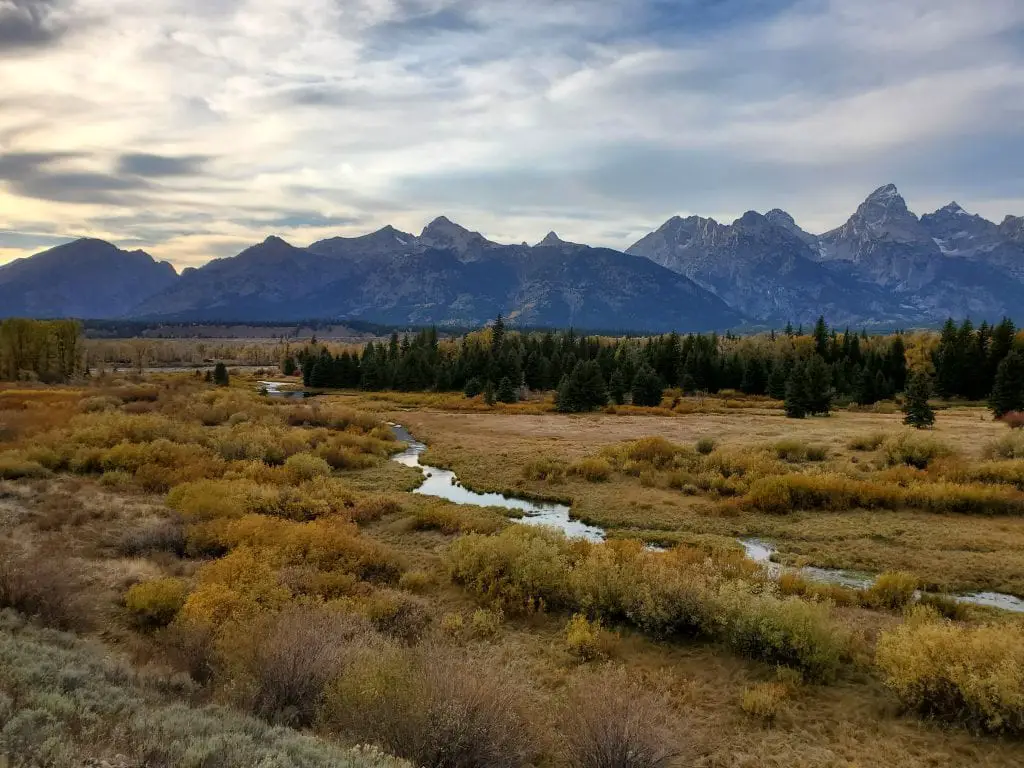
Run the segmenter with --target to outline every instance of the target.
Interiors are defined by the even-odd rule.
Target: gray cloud
[[[56,0],[0,0],[0,56],[6,52],[30,48],[45,47],[55,42],[65,29],[53,19],[53,11],[56,5]]]
[[[198,175],[209,158],[204,156],[196,156],[178,157],[140,153],[122,154],[117,161],[117,172],[121,174],[151,178]]]
[[[0,180],[5,181],[10,190],[21,196],[57,202],[80,203],[102,203],[116,205],[124,205],[140,202],[140,196],[131,193],[147,188],[148,184],[140,178],[120,176],[71,168],[75,160],[84,156],[73,153],[8,153],[0,156]]]

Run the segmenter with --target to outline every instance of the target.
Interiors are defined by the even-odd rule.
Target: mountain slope
[[[294,320],[310,318],[357,319],[389,324],[480,325],[500,313],[520,324],[638,330],[705,330],[734,327],[743,322],[742,315],[688,279],[647,261],[635,259],[620,252],[566,243],[549,236],[539,247],[498,245],[445,219],[437,219],[417,238],[387,227],[362,238],[331,238],[300,250],[275,237],[232,258],[217,260],[197,270],[188,270],[176,286],[142,305],[134,314],[144,317],[233,320]]]
[[[115,318],[130,312],[136,305],[173,285],[179,278],[171,264],[156,261],[142,250],[124,251],[105,241],[85,238],[0,266],[0,316],[45,317],[75,317],[91,319]]]
[[[775,209],[767,217],[750,211],[731,225],[697,217],[671,219],[658,230],[627,249],[627,253],[646,258],[687,276],[734,307],[742,307],[749,316],[769,322],[811,322],[823,313],[834,323],[858,322],[871,317],[888,317],[894,311],[885,292],[857,280],[841,279],[815,260],[815,251],[808,242],[809,235],[798,228],[788,214]]]

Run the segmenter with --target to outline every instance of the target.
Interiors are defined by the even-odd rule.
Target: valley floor
[[[165,376],[152,384],[108,383],[103,391],[70,390],[37,428],[22,416],[0,448],[0,533],[8,563],[0,572],[0,605],[40,613],[39,620],[86,639],[39,630],[11,612],[0,619],[0,660],[9,665],[38,652],[39,663],[83,670],[104,697],[113,684],[149,719],[174,700],[225,721],[224,730],[248,729],[282,765],[304,765],[302,754],[338,754],[358,765],[390,764],[385,757],[349,758],[351,744],[376,741],[415,760],[421,747],[364,727],[334,705],[356,695],[339,683],[315,716],[297,724],[310,739],[240,724],[237,706],[277,723],[288,719],[260,704],[264,681],[252,660],[270,658],[258,639],[280,632],[273,611],[316,610],[321,605],[364,616],[373,626],[362,642],[387,657],[409,653],[461,658],[514,682],[535,765],[582,765],[565,747],[574,722],[566,698],[585,681],[623,673],[659,702],[658,720],[679,754],[664,765],[736,768],[1015,766],[1024,763],[1024,745],[1009,731],[1000,736],[927,720],[904,707],[873,662],[877,638],[905,624],[901,609],[843,592],[829,609],[833,628],[852,639],[834,679],[801,682],[780,668],[708,639],[659,638],[632,620],[606,619],[592,658],[566,639],[572,608],[525,611],[496,603],[454,576],[451,549],[457,540],[484,541],[516,526],[496,511],[466,508],[408,492],[419,483],[419,471],[386,460],[390,447],[376,420],[400,423],[430,447],[424,461],[453,469],[468,487],[571,502],[573,513],[608,530],[610,537],[689,546],[727,558],[740,551],[737,537],[771,539],[785,562],[872,571],[910,571],[926,587],[944,591],[995,590],[1024,596],[1024,514],[979,514],[962,500],[948,509],[937,499],[995,489],[1000,505],[1018,502],[1017,456],[1006,442],[1007,430],[978,407],[940,410],[931,448],[900,444],[901,414],[841,411],[827,418],[791,421],[768,403],[694,405],[692,413],[557,415],[537,403],[503,408],[448,409],[443,398],[341,393],[294,405],[254,396],[255,382],[239,382],[224,392]],[[72,737],[57,714],[25,715],[56,706],[40,681],[57,671],[0,673],[0,751],[17,761],[18,738],[52,734],[63,750],[53,765],[126,754],[125,765],[145,765],[145,738],[99,729],[93,742]],[[250,614],[235,612],[229,622],[209,619],[242,603],[199,604],[230,588],[243,603],[256,576],[224,576],[222,565],[250,546],[276,571]],[[60,564],[37,572],[35,581],[66,591],[67,605],[51,608],[12,599],[11,564],[28,555],[33,563]],[[210,620],[208,641],[225,655],[205,677],[168,634],[190,617]],[[765,487],[795,475],[840,491],[816,491],[811,505],[781,510],[762,502]],[[187,592],[165,617],[132,609],[131,588],[150,582],[173,583]],[[330,461],[329,476],[311,462],[262,467],[249,445],[292,445]],[[279,492],[274,513],[230,508],[241,478]],[[192,439],[221,469],[182,468],[185,455],[166,460],[157,432],[180,445]],[[350,537],[337,547],[349,580],[340,588],[340,565],[326,563],[316,541],[296,543],[313,530]],[[957,615],[958,625],[1019,627],[1015,616],[970,607]],[[141,680],[117,671],[102,656],[110,650],[147,672]],[[906,504],[869,503],[869,486],[906,494]],[[31,403],[36,396],[0,389],[0,420],[12,402]],[[295,492],[318,514],[280,512]],[[317,495],[324,486],[351,497],[343,510]],[[169,467],[167,477],[148,477],[139,462]],[[125,444],[148,446],[145,458],[129,457]],[[69,462],[43,456],[76,445]],[[924,450],[926,469],[902,460]],[[132,400],[142,386],[155,388],[151,399]],[[87,450],[100,451],[88,468],[79,463]],[[759,690],[772,701],[758,707]]]

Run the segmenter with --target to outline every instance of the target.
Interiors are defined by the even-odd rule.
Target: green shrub
[[[912,432],[904,432],[886,439],[883,445],[884,457],[887,464],[891,466],[903,464],[920,469],[926,469],[933,460],[953,455],[953,451],[947,446],[936,438],[930,435]]]
[[[1024,458],[1024,432],[1017,431],[1013,431],[994,441],[989,442],[983,449],[983,454],[986,459],[1020,459]]]
[[[714,438],[708,437],[702,437],[695,442],[695,449],[699,455],[709,455],[716,449],[717,442]]]
[[[811,680],[827,682],[834,678],[842,661],[849,651],[849,635],[831,620],[831,610],[828,604],[810,603],[795,597],[781,599],[769,594],[755,593],[738,583],[724,585],[720,591],[723,631],[726,642],[740,654],[772,664],[781,664],[798,670]]]
[[[914,609],[907,621],[895,630],[882,633],[878,641],[876,661],[888,684],[908,707],[927,717],[990,732],[1019,736],[1024,733],[1024,627],[1014,624],[963,626],[940,620],[931,608],[919,607]]]
[[[183,606],[188,594],[188,584],[181,579],[165,578],[140,583],[132,586],[125,595],[125,606],[142,625],[153,627],[160,627],[168,625]]]
[[[288,457],[284,464],[285,470],[294,483],[299,483],[311,480],[318,477],[329,475],[331,471],[331,465],[323,458],[306,453],[300,453]]]
[[[0,480],[12,480],[38,478],[50,476],[50,471],[37,461],[30,460],[17,453],[12,452],[0,455]]]

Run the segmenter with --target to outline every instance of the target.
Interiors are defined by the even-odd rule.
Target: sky
[[[0,0],[0,263],[85,235],[144,250],[181,268],[233,254],[273,233],[301,246],[328,236],[364,234],[389,224],[414,233],[439,214],[501,242],[535,242],[554,229],[566,240],[623,249],[674,215],[699,214],[730,222],[747,210],[787,209],[807,231],[821,232],[842,224],[872,189],[893,181],[918,214],[954,201],[993,220],[1024,213],[1024,1],[1013,0],[265,0]]]

